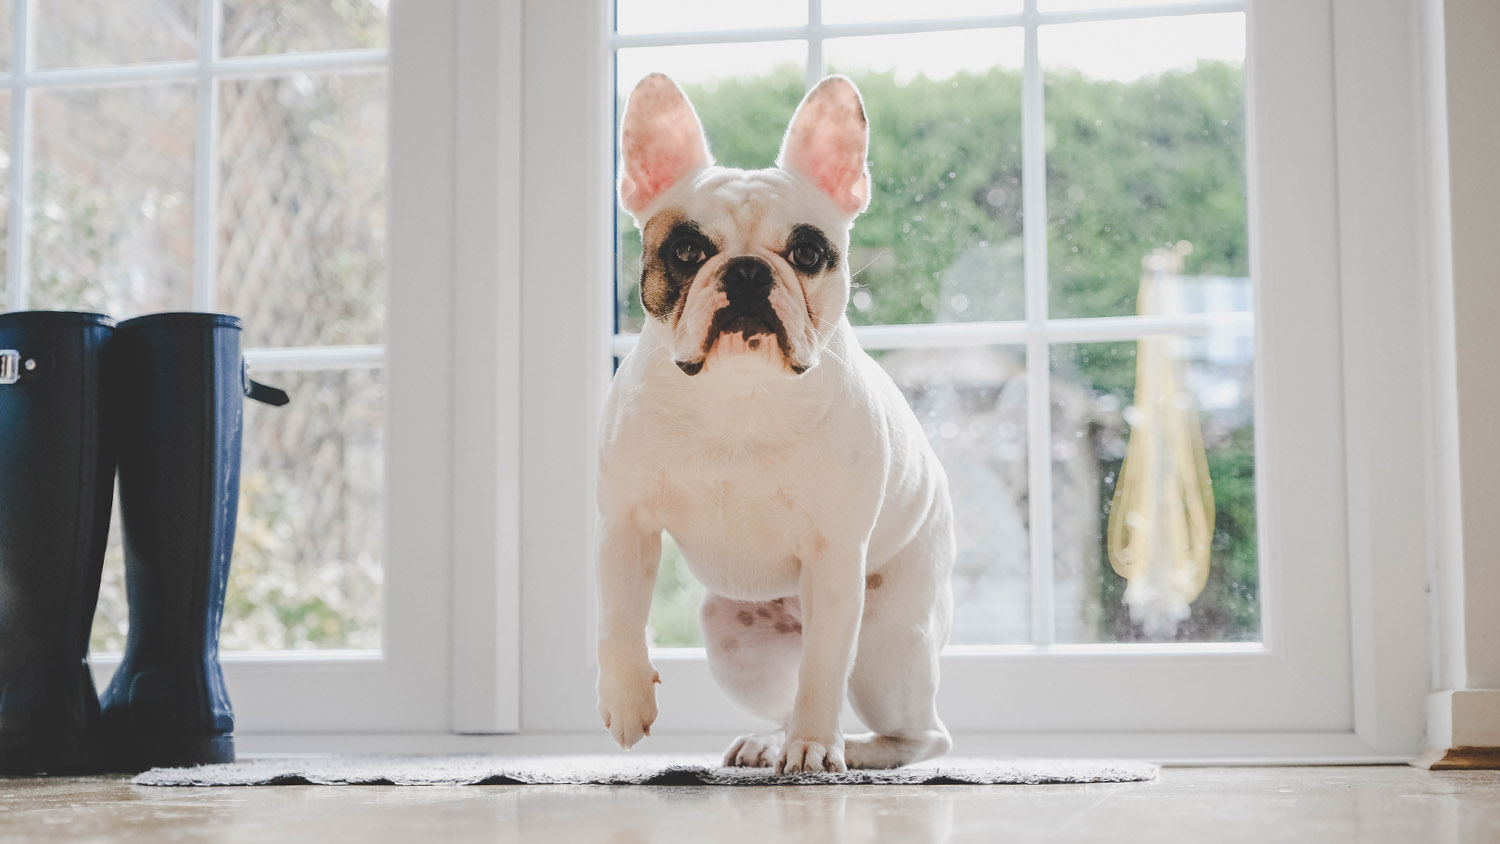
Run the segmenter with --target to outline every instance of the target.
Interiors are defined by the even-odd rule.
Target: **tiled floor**
[[[0,780],[0,841],[131,840],[154,841],[363,841],[688,842],[1010,842],[1320,842],[1500,842],[1500,772],[1435,772],[1395,767],[1169,769],[1154,783],[1077,786],[923,786],[690,788],[567,786],[395,787],[360,786],[191,789],[135,787],[122,778]]]

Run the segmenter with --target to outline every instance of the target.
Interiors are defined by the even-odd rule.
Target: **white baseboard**
[[[1416,753],[1394,754],[1373,749],[1353,733],[962,733],[955,735],[954,755],[1051,758],[1104,757],[1148,760],[1170,765],[1211,766],[1404,764]],[[540,755],[620,752],[602,731],[585,733],[483,735],[431,734],[238,734],[239,754],[245,758],[296,755],[354,754],[438,754],[483,753]],[[640,753],[718,753],[734,738],[727,734],[668,734],[649,737],[636,747]]]
[[[1500,689],[1480,689],[1476,690],[1450,690],[1431,693],[1426,700],[1428,731],[1427,747],[1429,751],[1441,751],[1458,747],[1500,748]]]

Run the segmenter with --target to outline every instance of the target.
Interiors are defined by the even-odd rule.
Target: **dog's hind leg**
[[[748,712],[777,726],[774,730],[742,736],[731,744],[723,759],[726,766],[762,767],[775,766],[796,694],[802,639],[800,609],[797,598],[791,597],[765,602],[741,602],[708,593],[699,611],[710,668],[717,683]]]
[[[845,758],[849,768],[891,768],[944,755],[953,743],[936,710],[940,652],[950,630],[952,600],[949,582],[952,554],[952,543],[941,534],[946,525],[929,527],[930,541],[916,541],[866,581],[866,596],[855,661],[849,681],[849,700],[856,714],[872,733],[846,736]]]

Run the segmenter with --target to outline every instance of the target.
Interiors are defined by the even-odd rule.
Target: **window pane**
[[[698,612],[705,590],[689,570],[680,550],[669,534],[663,533],[662,552],[647,630],[648,646],[663,648],[680,648],[703,647],[704,643],[698,617]]]
[[[119,516],[120,508],[116,491],[109,528],[96,611],[91,630],[90,649],[92,653],[122,653],[125,647],[128,628],[128,605],[124,575],[122,530]]]
[[[1017,644],[1031,641],[1027,439],[1027,401],[1025,356],[1022,347],[983,347],[908,349],[874,353],[882,367],[891,375],[920,421],[947,474],[954,507],[957,559],[952,581],[955,602],[952,644]]]
[[[807,21],[807,0],[761,0],[755,3],[702,2],[698,0],[618,0],[616,8],[616,30],[621,33],[685,32],[738,29],[756,27],[804,25]]]
[[[194,83],[90,89],[43,90],[32,93],[33,144],[31,158],[28,209],[32,307],[102,311],[121,319],[145,312],[188,308],[192,303],[195,89]]]
[[[237,529],[220,644],[224,650],[267,650],[320,648],[379,649],[382,623],[383,379],[379,371],[342,371],[338,372],[258,373],[259,377],[287,389],[293,401],[283,408],[269,408],[247,400]],[[122,652],[128,629],[128,610],[118,505],[116,501],[91,639],[93,652]]]
[[[76,67],[193,59],[197,54],[197,0],[112,0],[103,4],[97,0],[33,0],[29,3],[33,43],[33,65],[38,68]]]
[[[803,41],[766,43],[630,49],[617,51],[617,117],[623,113],[624,102],[638,80],[652,72],[666,72],[686,91],[704,125],[711,152],[719,165],[758,169],[773,165],[786,126],[805,90],[806,45]],[[630,216],[620,209],[617,214],[617,318],[620,332],[638,331],[645,321],[639,293],[640,268],[640,235]]]
[[[5,280],[8,266],[9,244],[9,231],[10,141],[10,120],[11,98],[8,90],[0,90],[0,282]],[[6,299],[0,292],[0,309],[4,311]],[[7,285],[0,283],[0,291],[4,290]]]
[[[969,17],[1019,13],[1023,7],[1021,0],[930,0],[920,3],[913,3],[906,0],[822,0],[822,19],[828,23],[836,23]]]
[[[12,69],[13,21],[14,0],[0,0],[0,70],[8,71]]]
[[[861,87],[870,126],[870,167],[873,183],[871,207],[856,221],[851,235],[850,268],[855,275],[848,316],[856,324],[952,322],[1024,318],[1021,171],[1021,74],[1023,35],[1019,28],[969,32],[834,39],[824,46],[830,71],[848,74]]]
[[[388,0],[223,0],[220,51],[225,56],[379,47],[388,44]]]
[[[243,464],[237,537],[223,627],[224,649],[347,648],[375,649],[381,647],[384,465],[383,455],[384,385],[381,371],[354,371],[267,373],[257,376],[288,390],[292,402],[281,409],[246,402]]]
[[[1061,642],[1181,641],[1186,642],[1257,641],[1260,635],[1253,426],[1253,340],[1247,335],[1147,339],[1139,346],[1134,342],[1054,346],[1052,353],[1053,480],[1057,639]],[[1130,511],[1120,516],[1135,529],[1131,548],[1155,550],[1137,556],[1155,568],[1190,555],[1170,552],[1173,522],[1201,489],[1203,467],[1211,483],[1213,517],[1206,585],[1179,620],[1181,589],[1165,589],[1143,572],[1139,577],[1140,597],[1126,603],[1126,581],[1110,564],[1107,543],[1110,513],[1119,490],[1130,486]],[[1248,279],[1183,279],[1188,284],[1248,286]],[[1142,473],[1120,481],[1128,446]],[[1206,465],[1195,466],[1199,436]],[[1151,386],[1138,381],[1138,367],[1147,372]]]
[[[1127,315],[1137,312],[1135,295],[1141,257],[1153,247],[1191,243],[1186,272],[1193,275],[1248,276],[1248,252],[1244,118],[1244,18],[1242,13],[1040,27],[1038,48],[1045,70],[1049,238],[1050,313],[1054,318]]]
[[[1037,5],[1038,11],[1043,12],[1082,10],[1093,9],[1126,9],[1159,5],[1153,0],[1038,0]],[[1173,0],[1173,2],[1208,2],[1211,0]]]
[[[246,318],[246,346],[264,346],[378,343],[382,339],[386,261],[387,77],[382,72],[225,81],[221,90],[218,283],[220,307]]]

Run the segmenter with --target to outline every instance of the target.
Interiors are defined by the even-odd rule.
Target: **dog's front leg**
[[[598,709],[607,729],[620,746],[628,749],[649,733],[657,713],[654,684],[661,680],[649,661],[645,633],[661,551],[660,532],[643,531],[627,520],[606,519],[602,526],[597,569],[599,594],[598,685]]]
[[[799,585],[803,630],[802,652],[796,697],[777,769],[778,773],[845,770],[844,741],[838,725],[854,653],[863,606],[864,547],[826,554],[821,559],[804,562]]]

